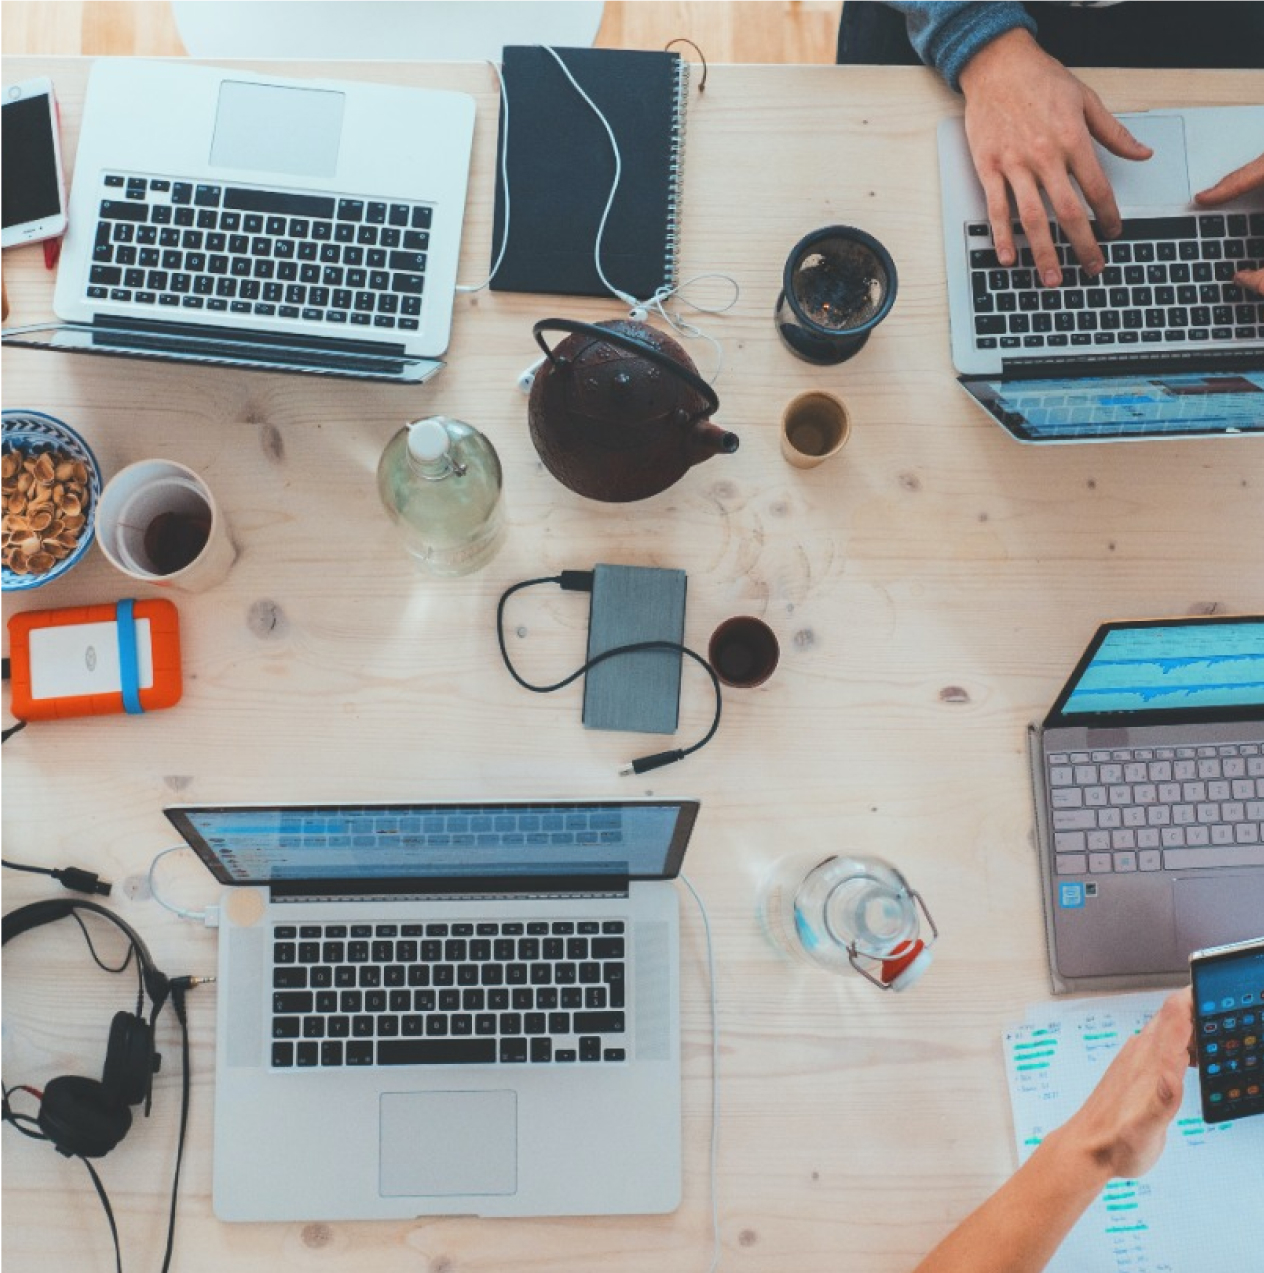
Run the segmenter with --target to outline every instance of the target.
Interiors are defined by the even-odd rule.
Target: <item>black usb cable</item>
[[[700,740],[687,748],[675,749],[638,758],[620,771],[621,775],[640,774],[677,762],[705,746],[716,734],[721,719],[722,694],[719,680],[714,670],[706,659],[682,644],[664,640],[651,640],[614,647],[595,656],[562,680],[548,685],[536,685],[525,680],[514,667],[509,656],[504,633],[504,613],[509,598],[519,591],[541,584],[557,583],[563,590],[592,593],[595,572],[570,570],[557,575],[522,581],[506,589],[498,603],[496,620],[499,649],[506,668],[515,681],[523,688],[536,693],[550,693],[570,685],[600,663],[617,656],[653,650],[671,650],[686,655],[707,672],[715,691],[715,713],[710,727]]]

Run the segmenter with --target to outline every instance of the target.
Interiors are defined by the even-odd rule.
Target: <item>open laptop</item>
[[[1104,989],[1182,983],[1192,950],[1258,937],[1264,918],[1264,616],[1110,622],[1100,628],[1044,721],[1032,730],[1031,753],[1051,967],[1055,989]]]
[[[1192,196],[1257,156],[1264,131],[1264,105],[1155,111],[1119,117],[1155,154],[1144,163],[1123,160],[1097,149],[1124,220],[1123,235],[1103,245],[1107,269],[1095,280],[1083,275],[1067,239],[1051,219],[1065,281],[1053,290],[1039,284],[1026,235],[1014,221],[1019,259],[1011,269],[999,267],[983,197],[960,118],[943,121],[938,136],[953,361],[963,387],[995,421],[1021,442],[1043,443],[1264,434],[1264,300],[1232,283],[1235,270],[1264,265],[1264,189],[1214,210],[1197,208]]]
[[[539,803],[172,807],[164,812],[220,882],[232,886],[221,904],[213,1199],[216,1215],[229,1220],[316,1220],[398,1218],[426,1214],[541,1215],[668,1212],[678,1207],[682,1188],[679,1011],[679,920],[675,878],[699,809],[692,800]]]
[[[361,82],[287,79],[193,64],[129,59],[100,59],[90,73],[53,308],[63,322],[5,330],[5,342],[67,350],[413,383],[435,374],[448,344],[475,112],[468,95]]]

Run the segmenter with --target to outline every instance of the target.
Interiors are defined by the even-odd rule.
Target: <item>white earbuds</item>
[[[520,391],[530,395],[536,375],[546,360],[545,356],[542,356],[521,372],[517,379],[517,385]]]

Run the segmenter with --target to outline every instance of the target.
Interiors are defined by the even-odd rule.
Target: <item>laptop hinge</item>
[[[420,892],[407,894],[393,893],[382,894],[368,893],[307,893],[299,894],[270,892],[270,899],[274,904],[297,903],[335,903],[344,904],[350,902],[381,903],[408,902],[517,902],[595,900],[615,900],[628,898],[628,888],[625,884],[622,888],[594,889],[581,891],[549,892],[526,891],[503,893]]]
[[[1071,358],[1058,357],[1002,358],[1002,376],[1008,380],[1063,379],[1081,376],[1171,376],[1177,374],[1256,372],[1264,370],[1264,350],[1258,348],[1249,350],[1179,350],[1165,349],[1160,353],[1154,352],[1087,354]],[[1246,384],[1243,389],[1257,389],[1256,385]]]

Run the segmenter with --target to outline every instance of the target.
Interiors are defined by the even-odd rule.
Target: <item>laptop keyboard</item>
[[[387,924],[283,924],[273,926],[271,1064],[274,1068],[408,1065],[621,1062],[625,1060],[626,941],[624,920]]]
[[[1018,256],[1016,267],[1003,268],[996,257],[989,225],[975,222],[965,224],[976,348],[989,350],[1106,349],[1159,343],[1216,346],[1264,338],[1264,304],[1231,281],[1238,270],[1257,269],[1264,260],[1264,213],[1140,218],[1125,219],[1120,237],[1101,246],[1107,268],[1092,279],[1078,265],[1069,240],[1056,224],[1049,226],[1062,267],[1063,283],[1054,289],[1041,286],[1029,243],[1019,223],[1013,225]]]
[[[1258,743],[1178,748],[1132,749],[1051,754],[1047,759],[1056,870],[1058,876],[1264,865],[1264,750]]]
[[[416,331],[419,327],[433,209],[425,204],[363,200],[127,174],[104,174],[86,296],[92,300],[125,303],[144,309],[216,312],[296,321],[322,331],[351,327]]]

